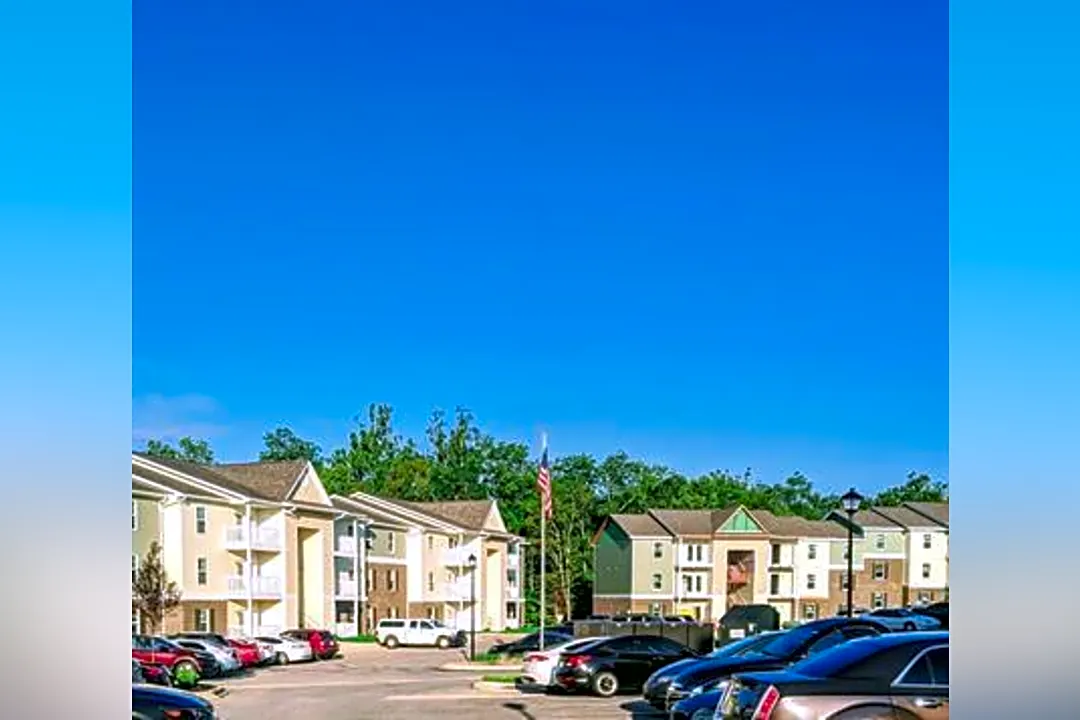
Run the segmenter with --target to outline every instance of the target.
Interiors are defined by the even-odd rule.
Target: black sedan
[[[949,701],[949,635],[946,631],[910,632],[856,640],[798,663],[783,671],[735,675],[715,711],[723,720],[742,720],[757,716],[760,706],[770,707],[773,720],[792,720],[803,717],[900,718],[947,718]]]
[[[603,697],[610,697],[621,691],[641,688],[649,677],[658,670],[674,662],[698,656],[695,651],[671,639],[652,635],[624,635],[599,642],[580,653],[571,654],[561,657],[554,673],[555,683],[564,690],[586,690]]]
[[[667,690],[665,711],[672,709],[675,704],[693,694],[705,695],[716,694],[715,702],[724,682],[735,673],[783,669],[800,660],[852,639],[881,635],[889,632],[887,627],[872,620],[857,618],[835,617],[810,622],[777,635],[768,643],[745,655],[712,659],[696,663],[672,680]],[[696,688],[707,686],[703,692],[695,693]]]
[[[217,716],[213,705],[207,700],[192,693],[166,688],[143,685],[132,685],[132,720],[162,720],[171,719],[194,720],[214,720]]]
[[[540,633],[536,632],[511,642],[496,644],[489,649],[488,653],[494,655],[504,655],[515,656],[538,651],[540,647]],[[557,629],[544,629],[544,647],[547,648],[573,640],[573,629],[567,630],[564,626]]]

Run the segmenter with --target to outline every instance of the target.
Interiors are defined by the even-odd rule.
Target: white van
[[[378,642],[385,647],[391,649],[401,646],[417,646],[436,647],[442,649],[463,646],[466,633],[447,627],[437,620],[429,619],[383,619],[378,622],[375,634]]]

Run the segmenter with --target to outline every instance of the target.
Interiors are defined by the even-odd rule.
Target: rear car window
[[[382,620],[379,624],[379,628],[403,628],[405,625],[405,621],[401,620]]]

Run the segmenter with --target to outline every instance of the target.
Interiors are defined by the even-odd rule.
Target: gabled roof
[[[925,517],[932,520],[938,524],[947,527],[949,526],[949,502],[940,503],[924,502],[908,502],[903,504],[908,508]]]
[[[294,461],[241,463],[214,465],[213,469],[241,488],[246,489],[249,493],[270,499],[277,502],[287,502],[308,467],[308,461]]]
[[[671,533],[650,514],[614,514],[609,517],[609,521],[615,524],[631,538],[671,538]]]
[[[249,499],[271,503],[291,503],[291,496],[310,467],[308,461],[261,462],[208,465],[202,465],[179,460],[154,457],[142,452],[133,452],[133,472],[152,481],[174,488],[177,492],[188,494],[201,485],[216,489],[236,499]],[[315,507],[312,502],[294,504]]]
[[[713,513],[708,510],[649,510],[648,514],[652,517],[672,535],[679,536],[694,536],[711,537],[716,526],[713,521]]]
[[[915,529],[940,529],[948,527],[948,503],[906,503],[899,506],[877,506],[855,513],[854,520],[856,524],[867,529],[900,531]],[[936,519],[943,516],[943,520]]]
[[[765,510],[755,510],[751,513],[763,526],[769,534],[775,537],[796,539],[807,538],[822,538],[826,539],[846,537],[846,530],[835,523],[828,521],[817,521],[809,520],[799,516],[780,516]]]
[[[485,531],[485,523],[495,503],[491,500],[432,502],[415,502],[394,500],[390,501],[468,530]]]
[[[900,531],[904,529],[903,525],[886,515],[881,514],[874,508],[857,511],[852,518],[855,524],[865,529],[869,529],[893,531]]]
[[[347,497],[335,495],[329,497],[334,508],[342,512],[354,515],[363,519],[374,525],[399,529],[407,529],[411,526],[399,518],[380,511],[378,509],[362,505]]]
[[[402,523],[412,526],[443,533],[455,533],[465,530],[460,525],[434,515],[428,511],[420,509],[402,501],[392,500],[361,492],[350,494],[349,499],[361,507],[376,510],[385,515],[396,518],[398,523]]]

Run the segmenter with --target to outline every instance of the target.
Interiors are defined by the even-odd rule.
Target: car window
[[[800,675],[823,678],[834,677],[847,672],[857,666],[862,666],[869,660],[882,652],[879,645],[871,641],[857,641],[841,643],[813,655],[791,666],[791,671]]]
[[[935,686],[943,686],[948,687],[949,683],[949,650],[946,648],[936,648],[927,653],[928,660],[932,676],[932,681]]]
[[[668,656],[682,654],[686,648],[677,642],[663,637],[643,639],[643,646],[654,654]]]
[[[640,648],[638,639],[632,636],[623,636],[614,639],[605,644],[604,648],[616,652],[633,652]]]
[[[420,627],[420,623],[418,621],[414,620],[409,622],[409,628],[412,629],[417,629]]]
[[[280,644],[279,640],[275,638],[261,636],[256,638],[257,641],[269,644]]]
[[[423,629],[429,630],[434,628],[434,627],[430,622],[424,621],[420,623],[420,627]]]
[[[853,639],[865,637],[872,637],[877,636],[881,633],[876,629],[872,627],[859,625],[847,626],[841,630],[846,639]]]
[[[933,679],[930,662],[927,653],[920,656],[901,678],[897,683],[901,685],[930,686],[933,684]]]
[[[176,649],[176,645],[162,638],[155,638],[152,644],[152,648],[154,651],[165,652],[173,651]]]
[[[837,629],[816,640],[807,650],[807,656],[813,656],[847,641],[848,639],[843,630]]]

